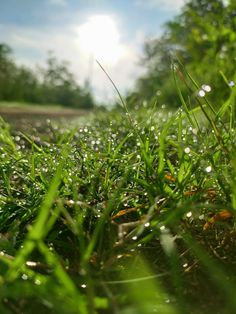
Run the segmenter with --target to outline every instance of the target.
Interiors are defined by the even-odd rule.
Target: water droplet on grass
[[[38,279],[36,279],[35,282],[36,285],[40,285],[41,283],[42,282]]]
[[[20,277],[24,280],[27,280],[28,278],[29,277],[25,274],[24,274]]]
[[[208,173],[210,173],[212,171],[212,167],[211,166],[207,166],[209,167],[206,167],[205,171]]]
[[[205,95],[205,91],[204,90],[200,90],[198,93],[199,98],[200,97],[204,97]]]
[[[205,92],[210,92],[211,90],[211,86],[204,84],[203,83],[202,88]]]
[[[184,150],[185,153],[188,154],[190,153],[190,148],[188,147],[187,146]]]

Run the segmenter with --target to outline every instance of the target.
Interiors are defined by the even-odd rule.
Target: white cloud
[[[183,5],[185,4],[186,0],[137,0],[136,3],[138,5],[149,8],[157,8],[160,10],[166,10],[173,11],[180,10]]]

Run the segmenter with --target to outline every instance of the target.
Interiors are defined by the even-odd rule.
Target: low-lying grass
[[[0,283],[0,313],[118,313],[122,314],[145,313],[236,313],[235,286],[236,275],[235,254],[236,235],[234,221],[236,206],[235,110],[235,92],[233,88],[230,99],[214,114],[203,96],[198,98],[199,106],[191,111],[180,93],[184,109],[169,113],[164,109],[144,108],[124,113],[116,110],[91,117],[86,121],[67,126],[47,123],[43,133],[35,135],[14,131],[2,120],[0,138],[0,231]]]

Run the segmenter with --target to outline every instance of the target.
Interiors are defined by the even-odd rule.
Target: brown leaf
[[[227,220],[233,217],[233,215],[230,211],[226,210],[222,210],[216,214],[212,217],[204,224],[203,229],[204,231],[207,230],[218,221],[222,221]]]
[[[122,210],[121,210],[116,214],[111,217],[112,221],[113,220],[120,217],[125,215],[131,212],[135,212],[139,209],[135,207],[134,208],[130,208]]]

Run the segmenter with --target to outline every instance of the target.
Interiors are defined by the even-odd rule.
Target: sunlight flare
[[[120,36],[116,25],[114,20],[110,16],[106,15],[97,15],[89,18],[87,22],[82,25],[78,28],[78,43],[82,51],[86,54],[88,54],[94,58],[99,60],[104,63],[107,64],[115,65],[123,55],[124,51],[123,47],[120,43]]]

